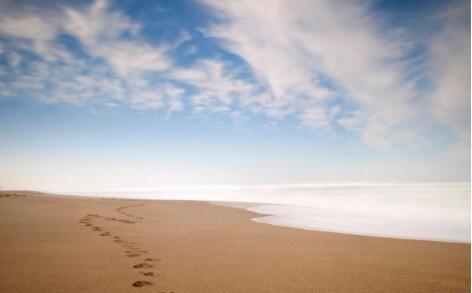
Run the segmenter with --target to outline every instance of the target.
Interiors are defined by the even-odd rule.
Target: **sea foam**
[[[305,229],[338,232],[365,235],[470,243],[470,183],[341,183],[331,184],[320,184],[247,186],[216,186],[118,191],[108,192],[117,195],[139,198],[170,199],[185,199],[227,202],[232,206],[263,214],[253,220],[258,222]]]

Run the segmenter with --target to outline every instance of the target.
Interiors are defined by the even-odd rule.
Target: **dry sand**
[[[0,292],[185,292],[415,292],[470,292],[470,245],[424,241],[404,240],[309,231],[274,226],[250,221],[256,214],[242,210],[212,205],[205,202],[175,201],[146,201],[52,196],[37,193],[15,192],[1,192],[0,197]]]

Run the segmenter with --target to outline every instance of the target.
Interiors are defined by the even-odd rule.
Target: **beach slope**
[[[0,292],[150,292],[175,293],[206,292],[441,292],[470,292],[470,244],[464,244],[382,238],[300,230],[254,222],[249,219],[260,215],[246,211],[203,202],[181,201],[158,201],[71,197],[19,191],[10,192],[2,191],[0,195]]]

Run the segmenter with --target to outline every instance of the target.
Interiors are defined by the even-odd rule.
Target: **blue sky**
[[[470,181],[470,7],[467,1],[200,1],[112,1],[96,0],[79,3],[75,1],[3,1],[0,6],[0,185],[6,188],[81,190],[222,184],[290,184],[319,182],[414,181]]]

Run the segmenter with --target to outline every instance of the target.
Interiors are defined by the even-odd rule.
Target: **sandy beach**
[[[260,215],[235,208],[213,205],[206,202],[180,201],[159,201],[72,197],[19,191],[11,192],[0,192],[0,292],[160,292],[164,293],[213,292],[470,292],[470,245],[466,244],[381,238],[302,230],[257,223],[249,219]]]

